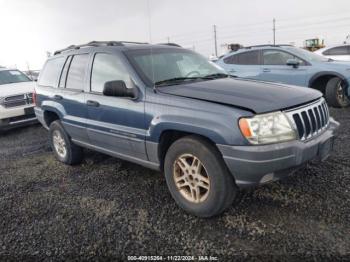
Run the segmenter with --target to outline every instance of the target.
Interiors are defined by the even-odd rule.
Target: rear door
[[[230,75],[233,75],[238,77],[254,79],[259,79],[260,75],[260,51],[258,50],[250,50],[252,51],[240,52],[242,53],[233,54],[223,59],[223,66]]]
[[[146,160],[145,139],[144,102],[142,92],[140,92],[140,97],[136,99],[121,97],[103,96],[103,90],[104,84],[109,81],[123,80],[129,88],[133,83],[120,55],[113,53],[100,52],[94,55],[91,72],[90,92],[86,94],[86,99],[88,115],[87,130],[90,142],[95,147],[104,149],[119,155],[133,157]]]
[[[301,86],[307,86],[307,77],[310,67],[306,62],[288,52],[276,49],[267,49],[263,50],[262,59],[263,64],[260,70],[261,70],[260,79],[266,81],[276,82],[289,84]],[[286,64],[288,59],[298,59],[300,63],[299,66],[295,68]]]
[[[89,53],[85,53],[83,54],[77,54],[73,56],[69,56],[62,72],[59,86],[61,89],[61,93],[57,95],[55,99],[61,103],[65,112],[65,115],[63,119],[63,124],[66,130],[72,138],[73,140],[77,140],[83,142],[88,142],[88,136],[86,130],[86,120],[87,114],[84,89],[87,84],[88,79],[87,69],[88,71]]]

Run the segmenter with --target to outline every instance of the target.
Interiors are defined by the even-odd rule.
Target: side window
[[[339,47],[335,47],[328,50],[324,52],[323,53],[323,54],[328,55],[348,55],[349,53],[348,46],[341,46]]]
[[[87,63],[88,63],[89,55],[87,54],[79,54],[81,55],[77,55],[73,56],[69,69],[66,82],[66,88],[70,89],[83,90],[84,90],[84,83],[86,71]]]
[[[238,64],[243,65],[259,65],[259,51],[248,51],[250,52],[246,52],[238,54]]]
[[[224,60],[224,63],[229,64],[238,64],[238,55],[232,55],[228,57],[227,56]]]
[[[65,87],[67,75],[71,60],[72,60],[72,56],[69,56],[65,63],[63,70],[61,74],[60,83],[59,81],[59,86],[60,88],[64,88]]]
[[[65,59],[64,57],[57,57],[59,58],[54,58],[47,61],[41,73],[40,72],[40,77],[38,83],[39,85],[57,88],[60,76]]]
[[[130,80],[130,78],[128,73],[121,61],[116,55],[107,54],[103,53],[97,53],[94,59],[91,78],[91,91],[94,92],[102,93],[103,91],[104,84],[109,81],[119,80],[123,80],[128,87]]]
[[[250,51],[242,53],[241,53],[230,56],[224,59],[224,61],[226,64],[230,64],[249,65],[259,65],[259,51]]]
[[[282,51],[276,50],[267,50],[263,52],[263,61],[264,65],[286,65],[288,59],[297,59],[299,58],[297,58],[291,54]],[[304,61],[303,61],[299,59],[300,62],[300,64],[304,64]]]

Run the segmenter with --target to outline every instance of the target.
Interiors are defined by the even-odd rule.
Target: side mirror
[[[288,59],[286,63],[288,66],[293,66],[293,68],[297,68],[300,64],[299,60],[295,59]]]
[[[114,80],[116,81],[111,81],[107,82],[104,84],[103,95],[108,96],[120,97],[124,97],[137,98],[138,96],[138,89],[135,87],[131,88],[127,88],[127,87],[124,81],[120,80]]]

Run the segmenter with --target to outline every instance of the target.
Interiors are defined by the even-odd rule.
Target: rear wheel
[[[238,190],[235,184],[232,176],[229,172],[220,154],[216,148],[204,139],[192,136],[189,136],[178,140],[171,145],[166,155],[165,160],[164,167],[167,184],[171,194],[178,205],[186,211],[200,217],[211,217],[220,214],[232,204]]]
[[[63,163],[71,165],[78,164],[82,161],[83,157],[83,152],[82,148],[74,144],[64,129],[60,121],[56,120],[56,121],[52,122],[50,126],[49,132],[50,140],[51,147],[57,159]]]
[[[335,77],[330,79],[327,83],[325,93],[326,98],[327,102],[330,106],[339,108],[342,107],[347,107],[350,105],[350,101],[347,95],[347,91],[346,84],[343,80],[337,77]]]

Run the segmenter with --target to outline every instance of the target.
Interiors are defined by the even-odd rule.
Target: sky
[[[304,39],[319,37],[325,40],[326,45],[341,44],[350,33],[350,0],[321,1],[309,0],[214,0],[71,0],[0,0],[0,65],[22,69],[41,69],[48,53],[73,44],[80,44],[95,40],[114,40],[137,41],[156,43],[171,41],[192,49],[206,56],[214,54],[214,36],[213,25],[217,26],[218,53],[222,55],[226,50],[225,43],[239,43],[244,45],[267,44],[273,42],[272,19],[276,18],[276,43],[285,44],[292,43],[301,47]]]

